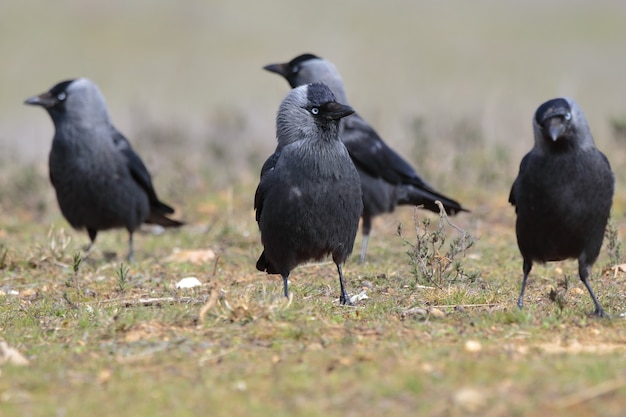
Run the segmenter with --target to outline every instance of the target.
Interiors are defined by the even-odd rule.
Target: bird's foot
[[[339,299],[341,305],[350,305],[350,306],[354,305],[351,300],[347,293],[343,294],[342,294]]]
[[[596,308],[593,313],[594,316],[599,318],[603,318],[610,319],[610,316],[600,307],[596,307]]]

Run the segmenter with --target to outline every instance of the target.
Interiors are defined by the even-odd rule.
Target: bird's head
[[[355,113],[353,109],[349,106],[338,102],[329,87],[322,83],[313,83],[294,88],[281,103],[277,118],[277,132],[279,143],[284,144],[307,138],[316,140],[325,130],[332,129],[337,131],[339,119]]]
[[[89,119],[93,122],[108,121],[109,117],[104,98],[96,84],[85,78],[78,78],[60,82],[55,85],[48,91],[38,95],[26,99],[24,103],[28,105],[37,105],[42,107],[47,110],[55,123],[66,118],[73,119]]]
[[[537,144],[553,149],[577,147],[593,146],[593,139],[590,133],[585,117],[577,103],[570,99],[566,98],[556,98],[546,102],[539,106],[535,113],[533,123],[535,130],[536,140],[542,142]]]
[[[266,65],[264,69],[282,76],[286,79],[292,88],[311,83],[324,83],[331,89],[340,102],[347,103],[346,95],[343,86],[343,82],[339,73],[335,66],[329,61],[312,54],[307,53],[298,56],[290,61],[285,63],[273,64]]]

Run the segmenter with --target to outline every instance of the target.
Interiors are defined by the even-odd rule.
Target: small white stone
[[[467,340],[464,347],[467,352],[478,352],[482,350],[482,346],[480,342],[476,340]]]
[[[202,284],[196,277],[187,277],[182,279],[176,284],[176,288],[179,289],[184,289],[193,288],[199,286],[203,285]]]
[[[358,294],[354,295],[351,298],[350,296],[350,300],[353,304],[358,302],[369,298],[367,295],[366,291],[363,291]]]

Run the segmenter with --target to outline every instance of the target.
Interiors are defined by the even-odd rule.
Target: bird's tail
[[[156,224],[165,227],[179,227],[185,224],[183,222],[169,218],[162,214],[153,212],[149,216],[144,222],[148,224]]]
[[[258,259],[256,263],[256,266],[257,270],[264,272],[266,271],[269,265],[266,258],[265,257],[265,252],[263,251]]]
[[[162,202],[157,200],[151,202],[151,211],[148,217],[144,222],[150,224],[156,224],[165,227],[179,227],[185,224],[183,222],[169,218],[167,215],[174,213],[174,209]]]
[[[269,274],[276,274],[281,273],[269,262],[270,261],[266,258],[264,250],[257,261],[256,266],[257,270],[264,272],[266,272]]]
[[[455,215],[459,212],[464,211],[468,212],[469,211],[461,206],[458,202],[443,195],[433,190],[420,188],[410,185],[405,185],[398,187],[397,203],[401,205],[407,205],[422,206],[426,209],[439,214],[439,208],[434,202],[438,200],[442,203],[448,215]]]
[[[155,199],[157,201],[151,201],[151,212],[155,213],[164,214],[170,214],[174,213],[174,208],[170,207],[170,206],[162,202]]]

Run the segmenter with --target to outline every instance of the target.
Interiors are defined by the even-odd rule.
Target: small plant
[[[56,231],[52,226],[48,232],[47,239],[48,237],[48,247],[50,255],[56,260],[60,260],[65,256],[65,251],[71,242],[71,237],[65,233],[65,229],[62,228]]]
[[[83,259],[82,260],[82,256],[80,252],[76,252],[73,257],[72,264],[72,268],[74,276],[75,277],[77,277],[78,271]]]
[[[66,292],[63,293],[63,296],[66,302],[74,309],[78,309],[78,305],[81,300],[81,296],[80,281],[78,275],[79,267],[82,262],[82,256],[80,252],[76,252],[73,256],[72,263],[72,273],[70,277],[65,281],[65,286],[69,288],[74,287],[76,291],[76,303],[71,300]]]
[[[450,284],[464,279],[473,280],[478,276],[474,273],[467,274],[463,268],[461,262],[457,259],[458,255],[465,256],[465,251],[473,246],[475,241],[468,233],[452,223],[449,219],[441,203],[437,202],[440,209],[439,223],[433,231],[429,217],[419,221],[416,207],[414,217],[416,240],[415,244],[402,236],[401,223],[398,227],[398,233],[408,247],[407,254],[409,256],[412,273],[419,285],[433,285],[441,289],[446,284]],[[447,229],[448,225],[460,235],[447,244],[448,233]]]
[[[620,264],[624,262],[624,254],[622,248],[622,244],[619,238],[618,230],[613,220],[612,215],[609,219],[605,232],[605,238],[607,241],[607,248],[609,256],[609,267],[615,266]]]
[[[129,268],[121,262],[119,269],[115,270],[118,277],[118,286],[119,290],[121,293],[125,293],[127,289]]]
[[[3,269],[7,268],[7,263],[8,247],[4,244],[0,244],[0,269]]]

